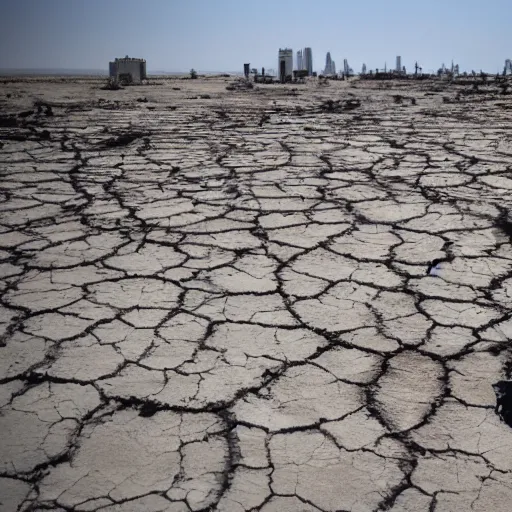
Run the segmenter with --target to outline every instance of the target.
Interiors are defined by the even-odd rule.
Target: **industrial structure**
[[[132,83],[140,83],[147,78],[146,67],[146,60],[138,58],[131,58],[127,56],[124,58],[117,58],[112,62],[109,63],[109,76],[117,82]]]
[[[332,60],[330,52],[327,52],[326,57],[326,62],[324,71],[324,75],[335,75],[336,71],[335,62]]]
[[[280,47],[278,55],[278,74],[279,80],[283,83],[287,81],[291,81],[293,74],[293,50],[288,48],[281,49]]]

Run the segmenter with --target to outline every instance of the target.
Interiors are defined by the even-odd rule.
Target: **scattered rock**
[[[0,115],[0,127],[4,128],[15,127],[17,126],[17,121],[15,116],[13,115]]]
[[[512,427],[512,381],[500,381],[492,385],[496,395],[496,404],[495,411],[506,424]]]
[[[341,112],[352,110],[361,106],[361,101],[357,99],[339,100],[331,100],[331,99],[324,102],[320,105],[318,110],[321,112],[332,113],[343,113]]]
[[[138,139],[144,137],[145,134],[141,132],[126,132],[110,138],[105,142],[101,144],[106,147],[111,148],[129,145],[129,144]]]
[[[23,119],[24,119],[34,114],[35,113],[31,110],[27,111],[24,111],[19,113],[18,116],[19,117]]]
[[[509,214],[507,212],[503,212],[497,220],[496,225],[496,227],[502,231],[507,236],[512,238],[512,221],[510,218]]]

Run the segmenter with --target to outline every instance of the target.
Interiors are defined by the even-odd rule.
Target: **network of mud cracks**
[[[0,211],[0,511],[242,511],[509,511],[512,500],[512,434],[510,412],[512,257],[510,224],[512,143],[507,101],[490,88],[486,94],[461,98],[454,86],[425,82],[400,88],[401,103],[395,98],[399,84],[336,83],[323,88],[311,83],[293,92],[282,86],[232,92],[219,80],[180,82],[179,88],[166,83],[117,91],[101,91],[99,82],[36,80],[3,84],[9,96],[2,99]]]

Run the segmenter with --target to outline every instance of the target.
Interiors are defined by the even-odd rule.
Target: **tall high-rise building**
[[[400,74],[402,71],[401,56],[397,56],[396,59],[396,72]]]
[[[293,73],[293,50],[288,48],[279,49],[278,58],[278,75],[281,82],[283,82],[292,77]]]
[[[302,50],[298,50],[296,56],[297,54],[297,61],[296,59],[297,66],[297,70],[302,70],[304,69],[303,62],[303,54]]]
[[[303,69],[307,70],[308,72],[308,76],[312,76],[313,72],[313,61],[312,50],[309,46],[304,49],[303,56]]]
[[[350,76],[351,69],[348,63],[348,60],[346,59],[344,59],[344,73],[346,77]]]
[[[332,60],[330,52],[327,52],[326,57],[326,61],[325,68],[323,73],[326,75],[330,75],[335,74],[335,70],[333,70],[333,66],[334,62]]]

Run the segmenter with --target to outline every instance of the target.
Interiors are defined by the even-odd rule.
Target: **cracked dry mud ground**
[[[509,511],[512,500],[512,429],[496,415],[493,383],[511,377],[512,246],[507,222],[512,186],[509,99],[486,94],[454,100],[458,90],[426,82],[405,86],[368,83],[273,87],[228,93],[224,80],[173,81],[119,91],[101,91],[99,80],[5,81],[2,99],[0,214],[0,510],[136,512],[233,511],[290,512],[391,510],[395,512]],[[318,108],[328,99],[361,99],[361,107],[339,112]],[[402,94],[418,101],[395,103],[397,87]]]

